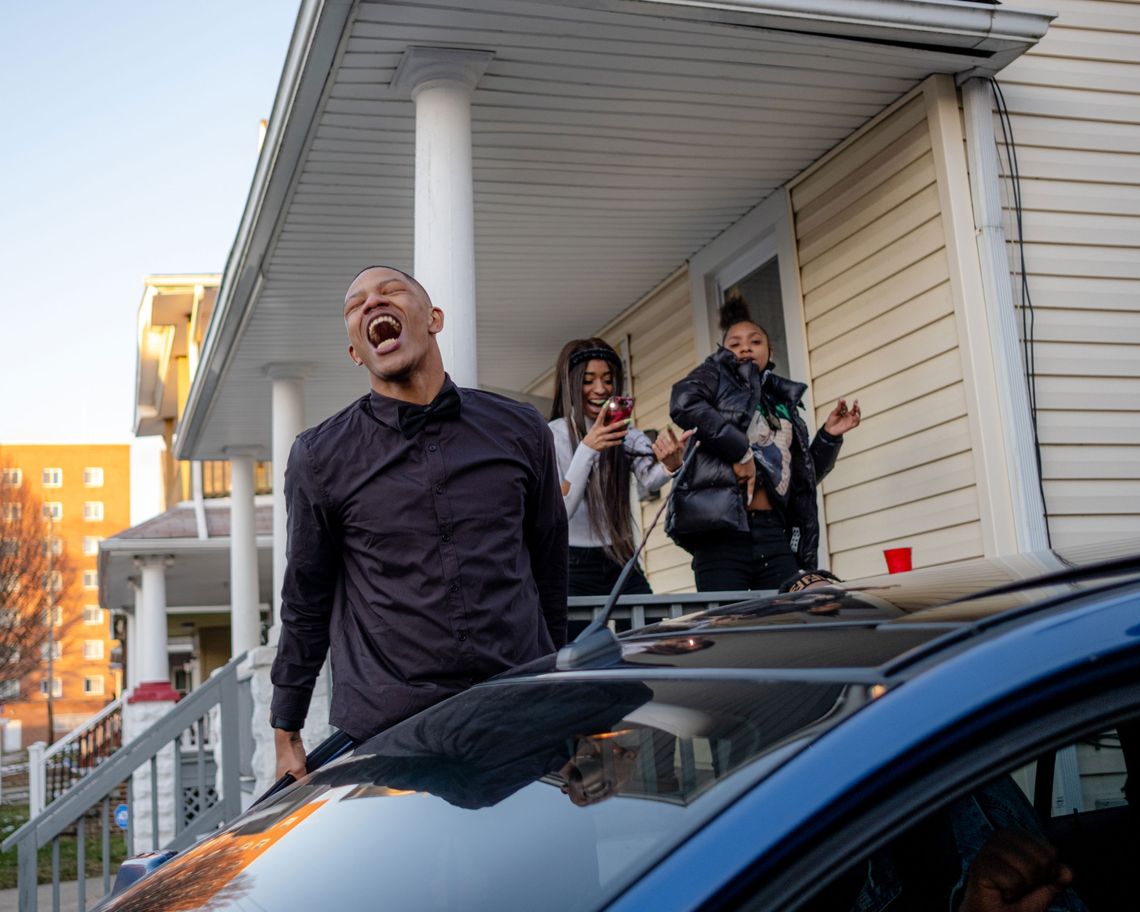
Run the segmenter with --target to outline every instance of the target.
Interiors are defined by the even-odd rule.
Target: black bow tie
[[[428,405],[419,405],[405,404],[397,407],[397,416],[400,429],[406,439],[411,439],[430,422],[454,419],[460,415],[461,400],[456,388],[452,386],[445,389]]]

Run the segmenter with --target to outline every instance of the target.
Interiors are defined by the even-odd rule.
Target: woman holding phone
[[[569,595],[608,595],[636,547],[630,497],[631,475],[645,495],[658,491],[681,465],[684,435],[679,440],[671,429],[651,442],[646,435],[632,426],[632,397],[621,396],[624,380],[622,361],[616,351],[602,338],[572,339],[561,351],[557,364],[550,427],[554,438],[569,526]],[[623,592],[643,594],[652,592],[642,570],[633,568]]]

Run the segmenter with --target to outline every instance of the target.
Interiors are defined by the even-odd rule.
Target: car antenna
[[[557,652],[556,669],[565,670],[607,664],[621,655],[621,646],[615,635],[607,625],[611,613],[652,532],[670,501],[699,446],[699,441],[693,438],[681,465],[673,477],[669,493],[659,508],[634,553],[626,563],[604,605],[592,622],[571,642]]]

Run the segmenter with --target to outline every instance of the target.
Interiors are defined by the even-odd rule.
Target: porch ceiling
[[[177,445],[180,458],[216,458],[228,444],[257,444],[270,449],[269,364],[305,364],[305,421],[313,424],[364,391],[362,376],[348,362],[340,302],[353,273],[367,263],[412,267],[414,108],[388,85],[407,46],[421,45],[487,49],[495,54],[473,97],[479,377],[488,386],[519,390],[549,366],[563,341],[608,322],[773,191],[931,73],[958,73],[1000,66],[1033,43],[1033,37],[994,37],[994,7],[908,0],[850,3],[849,9],[897,9],[900,28],[823,19],[823,0],[794,4],[742,2],[700,7],[682,2],[485,2],[476,11],[439,0],[393,3],[328,1],[314,11],[303,5],[262,159],[225,280]],[[987,16],[991,32],[921,22],[914,9],[946,16]],[[1043,32],[1047,17],[1005,12],[1003,21]]]

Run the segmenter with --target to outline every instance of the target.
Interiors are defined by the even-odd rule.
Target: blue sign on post
[[[120,804],[115,808],[114,815],[114,819],[116,823],[121,829],[126,830],[129,823],[129,810],[127,804]]]

